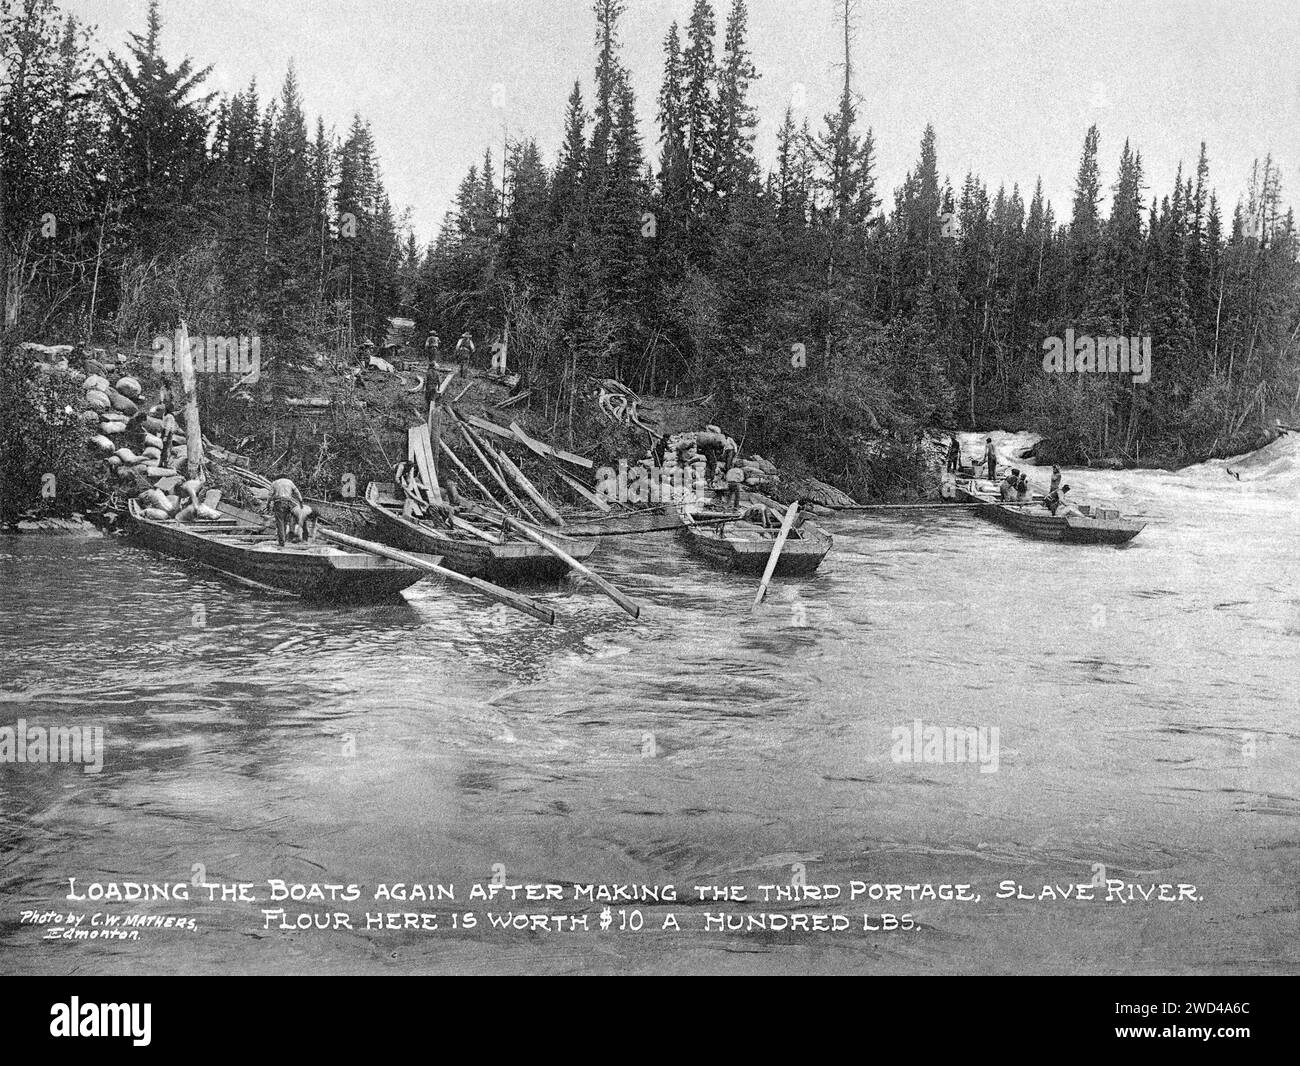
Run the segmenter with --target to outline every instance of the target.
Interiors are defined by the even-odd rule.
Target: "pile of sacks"
[[[140,414],[142,388],[138,380],[130,376],[121,376],[111,385],[98,363],[91,363],[84,382],[85,408],[80,418],[91,434],[91,445],[98,449],[105,463],[121,473],[135,467],[148,476],[159,478],[176,475],[175,469],[160,467],[164,444],[161,434],[164,429],[162,404],[149,409],[141,424],[143,431],[143,445],[139,454],[132,451],[123,438],[129,420]]]
[[[704,456],[695,450],[696,436],[694,432],[673,434],[669,436],[663,462],[663,469],[668,475],[682,477],[682,484],[703,486],[705,482],[706,461]]]
[[[160,403],[148,406],[139,379],[119,372],[123,367],[109,368],[113,358],[101,349],[92,349],[84,372],[69,365],[68,357],[74,349],[71,345],[46,346],[28,342],[19,345],[37,357],[36,368],[39,374],[61,376],[81,384],[84,398],[79,418],[85,430],[88,447],[94,450],[111,474],[128,487],[152,486],[134,495],[148,517],[162,520],[173,516],[219,518],[219,512],[202,504],[195,508],[169,494],[183,481],[177,468],[186,458],[184,431],[178,427],[173,433],[168,467],[162,465],[165,408]],[[128,442],[128,425],[134,418],[136,431]]]
[[[111,384],[105,364],[90,358],[82,385],[84,392],[84,409],[80,416],[89,436],[89,446],[97,451],[102,461],[123,481],[130,481],[137,473],[165,489],[171,488],[180,477],[175,467],[161,465],[164,449],[164,409],[161,403],[150,406],[137,424],[142,433],[129,443],[125,438],[129,421],[140,415],[144,401],[142,387],[138,379],[129,375],[119,376]],[[177,431],[173,436],[169,462],[184,460],[185,452],[183,435]],[[131,445],[141,448],[137,455]]]
[[[778,472],[776,465],[756,454],[747,458],[741,459],[738,464],[745,474],[743,484],[754,488],[775,485]]]
[[[221,517],[221,512],[201,502],[196,507],[173,495],[171,497],[159,487],[140,491],[135,498],[142,510],[145,517],[160,521],[176,518],[179,522],[202,518],[217,519]]]
[[[710,424],[703,431],[672,434],[668,439],[664,463],[665,469],[671,472],[684,467],[695,479],[695,483],[703,486],[707,464],[701,449],[710,444],[720,445],[723,454],[735,454],[739,450],[733,439],[723,434],[719,427]],[[744,473],[742,485],[757,488],[773,485],[777,479],[777,466],[756,454],[746,458],[737,458],[733,465]],[[716,477],[725,473],[723,466],[719,463]]]

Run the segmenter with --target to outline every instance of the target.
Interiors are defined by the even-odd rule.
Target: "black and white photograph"
[[[1269,0],[0,0],[0,975],[41,978],[814,975],[1255,979],[1300,973],[1300,5]],[[1152,994],[1079,1010],[1112,1043],[1251,1041],[1249,995],[1183,993]],[[66,980],[39,1032],[148,1045],[149,1015],[92,1001]]]

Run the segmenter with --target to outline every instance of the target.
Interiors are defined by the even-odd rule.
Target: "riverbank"
[[[116,446],[129,414],[156,407],[169,378],[155,368],[152,352],[115,348],[83,350],[69,344],[26,344],[5,356],[5,467],[10,472],[0,525],[25,531],[55,531],[75,513],[109,525],[126,492],[180,472],[154,468],[157,449],[141,456]],[[395,463],[406,456],[406,429],[425,418],[425,364],[419,360],[393,365],[377,359],[360,368],[349,358],[270,356],[254,382],[231,374],[198,375],[204,437],[254,471],[293,478],[309,495],[334,499],[371,480],[389,480]],[[463,378],[448,364],[445,396],[467,413],[518,425],[532,437],[557,442],[603,466],[645,457],[652,432],[666,436],[701,430],[719,420],[711,396],[689,399],[638,397],[616,381],[594,382],[583,402],[561,412],[545,394],[526,388],[516,376],[471,368]],[[754,470],[769,471],[760,489],[782,502],[802,501],[832,507],[870,501],[891,502],[938,496],[950,430],[933,429],[912,436],[886,433],[845,443],[839,470],[817,469],[790,443],[766,457],[734,427],[720,427],[736,439]],[[1009,461],[1023,465],[1085,465],[1092,469],[1179,469],[1207,459],[1245,454],[1276,440],[1276,429],[1241,433],[1200,456],[1174,448],[1142,457],[1110,455],[1071,460],[1076,451],[1040,434]],[[580,506],[585,501],[548,467],[525,454],[519,463],[549,496]],[[234,502],[258,505],[243,479],[227,476],[220,460],[208,470],[210,483]],[[87,407],[87,381],[107,387],[94,409]],[[133,398],[116,391],[123,377],[139,387]],[[27,378],[26,397],[15,375]]]

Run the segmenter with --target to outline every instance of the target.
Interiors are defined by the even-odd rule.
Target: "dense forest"
[[[261,335],[265,362],[382,340],[387,316],[404,315],[443,337],[507,338],[511,359],[561,435],[570,434],[592,379],[615,377],[644,395],[712,395],[712,417],[764,452],[807,465],[852,491],[867,488],[865,455],[910,440],[918,426],[1037,428],[1061,459],[1177,462],[1247,446],[1266,420],[1291,418],[1300,397],[1300,277],[1295,220],[1271,156],[1256,163],[1250,185],[1230,204],[1215,194],[1205,143],[1166,190],[1147,187],[1140,148],[1123,140],[1108,186],[1096,126],[1083,139],[1072,201],[1059,212],[1035,182],[992,190],[973,173],[955,183],[941,175],[937,131],[921,130],[916,164],[896,190],[878,187],[870,103],[855,92],[852,39],[872,31],[853,0],[825,0],[843,32],[842,87],[836,108],[819,119],[789,111],[777,117],[777,158],[767,171],[756,158],[748,4],[693,0],[686,23],[665,28],[662,86],[655,102],[635,100],[620,46],[622,0],[595,0],[594,77],[555,105],[564,130],[558,146],[519,139],[468,169],[440,233],[424,247],[388,199],[369,125],[358,115],[343,135],[307,118],[292,68],[273,97],[254,84],[230,98],[206,91],[210,69],[167,59],[156,2],[142,31],[107,56],[53,0],[0,0],[5,73],[0,104],[0,264],[6,337],[140,345],[185,317],[195,332]],[[1125,375],[1046,374],[1043,340],[1065,333],[1151,337],[1153,367],[1147,384]],[[653,110],[653,144],[640,130]]]

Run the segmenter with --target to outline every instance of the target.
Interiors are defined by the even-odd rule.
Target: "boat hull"
[[[482,579],[498,585],[514,585],[536,583],[555,583],[569,572],[569,565],[532,541],[508,541],[502,544],[492,544],[465,534],[447,530],[416,518],[407,518],[384,504],[368,497],[367,504],[377,520],[375,535],[382,543],[406,551],[435,553],[441,557],[443,566],[465,575]],[[562,550],[579,562],[583,562],[597,549],[597,538],[562,542]]]
[[[681,524],[681,517],[669,508],[656,507],[643,510],[617,512],[598,518],[572,518],[565,516],[565,524],[557,531],[569,536],[581,538],[628,535],[676,530]]]
[[[226,576],[313,601],[353,603],[390,600],[424,576],[423,570],[363,553],[352,553],[321,545],[287,545],[281,549],[272,533],[244,525],[212,524],[206,530],[203,523],[185,524],[146,518],[132,505],[130,530],[134,538],[143,545],[164,554],[203,565]]]
[[[1146,523],[1131,519],[1078,516],[1053,516],[1044,509],[1022,506],[1005,506],[985,495],[972,489],[968,484],[958,486],[957,494],[960,501],[981,504],[976,513],[1004,527],[1038,539],[1075,544],[1095,544],[1118,545],[1128,543],[1140,533]]]
[[[721,569],[744,573],[763,574],[779,531],[750,522],[737,521],[719,525],[696,525],[691,520],[689,511],[682,510],[678,536],[690,551]],[[774,572],[775,576],[803,576],[815,572],[833,545],[833,538],[811,522],[788,536]]]

